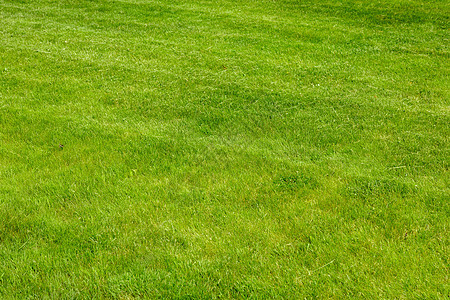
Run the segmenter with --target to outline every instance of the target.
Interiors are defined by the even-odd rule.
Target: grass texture
[[[5,299],[119,299],[152,298],[213,299],[217,298],[260,299],[276,298],[441,299],[449,298],[449,133],[449,26],[450,6],[447,1],[391,0],[238,0],[152,0],[0,0],[0,298]]]

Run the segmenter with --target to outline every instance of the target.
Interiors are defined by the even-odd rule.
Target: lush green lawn
[[[449,27],[450,5],[447,1],[389,0],[239,0],[146,1],[142,0],[0,0],[0,298],[207,298],[391,298],[446,299],[449,295],[449,255],[450,195]]]

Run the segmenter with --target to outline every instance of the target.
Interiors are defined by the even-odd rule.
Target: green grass
[[[0,299],[185,298],[274,298],[447,299],[450,293],[449,282],[449,161],[450,114],[449,109],[449,26],[450,6],[447,1],[389,0],[364,1],[226,0],[205,1],[83,0],[0,0]]]

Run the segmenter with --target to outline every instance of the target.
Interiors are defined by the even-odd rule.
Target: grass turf
[[[445,298],[449,296],[449,77],[448,27],[450,7],[447,1],[378,0],[258,1],[176,1],[102,0],[26,1],[0,0],[0,297],[5,298],[282,298]]]

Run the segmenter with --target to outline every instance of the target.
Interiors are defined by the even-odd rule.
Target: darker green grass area
[[[449,216],[449,80],[448,22],[450,7],[446,1],[252,1],[148,1],[144,0],[64,1],[0,1],[0,299],[46,298],[117,299],[150,298],[255,298],[379,298],[444,299],[448,296]]]

